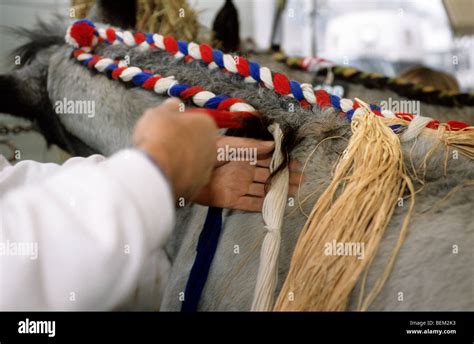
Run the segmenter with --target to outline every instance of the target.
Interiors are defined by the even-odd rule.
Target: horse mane
[[[337,66],[332,69],[336,80],[362,85],[370,89],[388,89],[404,97],[419,100],[425,103],[453,107],[470,106],[474,106],[474,93],[457,93],[453,94],[410,82],[405,82],[397,77],[389,77],[375,73],[369,73],[361,71],[351,67]],[[326,75],[327,69],[318,72],[318,76]]]
[[[37,54],[40,51],[56,45],[60,45],[64,44],[64,36],[66,32],[67,24],[66,18],[58,14],[53,17],[53,20],[47,21],[38,18],[36,24],[32,29],[17,27],[1,27],[8,34],[27,41],[14,49],[10,54],[12,56],[19,56],[21,60],[21,64],[16,67],[18,68],[30,64]]]
[[[329,70],[332,71],[335,80],[363,86],[369,89],[388,89],[403,97],[420,101],[429,104],[453,107],[474,106],[474,93],[450,93],[443,91],[437,90],[417,84],[404,81],[397,77],[390,77],[375,73],[365,72],[352,67],[336,65],[331,67],[325,67],[320,69],[314,73],[316,78],[325,78]],[[298,58],[288,57],[280,53],[273,55],[274,60],[295,69],[305,70],[301,64],[302,58]]]
[[[252,138],[266,140],[272,140],[272,136],[266,128],[272,123],[277,121],[280,125],[284,136],[282,147],[282,152],[285,157],[282,167],[284,167],[293,149],[303,138],[299,136],[299,127],[310,119],[314,120],[320,108],[316,106],[312,109],[303,109],[295,98],[283,97],[270,90],[261,88],[255,89],[255,85],[245,83],[242,77],[238,75],[227,74],[216,71],[210,70],[199,61],[184,62],[174,58],[167,53],[158,51],[142,51],[121,45],[99,45],[95,51],[99,54],[114,59],[120,59],[127,55],[130,59],[131,64],[145,68],[164,76],[174,75],[180,82],[192,85],[199,85],[216,94],[224,94],[243,99],[260,111],[258,116],[244,120],[242,128],[226,130],[226,135]],[[279,169],[274,174],[279,173]]]

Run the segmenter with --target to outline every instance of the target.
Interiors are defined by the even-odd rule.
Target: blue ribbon
[[[209,207],[205,222],[198,241],[196,258],[193,265],[186,285],[184,299],[181,310],[183,312],[193,312],[197,311],[198,305],[205,285],[208,277],[209,272],[217,247],[221,231],[222,231],[222,208]]]

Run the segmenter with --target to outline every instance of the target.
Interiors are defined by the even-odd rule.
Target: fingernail
[[[161,104],[166,105],[168,105],[173,104],[179,101],[179,99],[175,97],[172,97],[167,99]]]

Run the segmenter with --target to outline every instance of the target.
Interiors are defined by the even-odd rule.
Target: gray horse
[[[445,172],[445,148],[439,147],[423,168],[423,162],[434,141],[430,138],[420,137],[403,145],[406,166],[418,175],[415,213],[411,219],[409,233],[390,276],[381,292],[372,304],[369,310],[474,310],[473,270],[474,224],[473,217],[474,194],[465,183],[474,179],[474,162],[450,149]],[[53,25],[43,25],[41,32],[29,33],[31,40],[22,50],[24,67],[0,77],[1,90],[7,92],[9,99],[1,104],[0,111],[29,116],[53,133],[51,139],[58,139],[57,130],[63,132],[62,139],[82,154],[97,152],[107,155],[130,145],[131,130],[138,116],[147,108],[161,103],[164,98],[145,90],[126,87],[118,82],[93,72],[71,59],[72,49],[63,43],[66,23],[58,22]],[[265,122],[278,122],[287,138],[295,138],[287,145],[291,158],[307,163],[304,180],[294,204],[290,199],[285,213],[279,262],[277,295],[287,274],[295,243],[313,205],[330,182],[333,165],[344,150],[351,135],[349,123],[331,110],[323,110],[317,107],[307,110],[301,109],[293,98],[278,96],[272,91],[244,83],[240,77],[210,70],[196,61],[185,64],[160,51],[142,52],[122,46],[99,46],[96,53],[115,58],[129,56],[131,64],[146,68],[165,76],[173,75],[181,82],[193,85],[198,84],[210,91],[244,99],[262,112]],[[250,310],[255,287],[260,248],[265,232],[261,214],[224,210],[223,229],[212,266],[199,305],[199,310]],[[187,279],[196,254],[197,240],[203,225],[207,208],[195,204],[178,209],[176,228],[167,248],[173,266],[161,305],[161,310],[180,310]],[[398,237],[400,227],[408,208],[407,203],[396,208],[368,275],[366,290],[370,290],[383,269]],[[96,104],[94,118],[78,114],[58,114],[53,111],[54,103],[64,100],[90,100]],[[348,309],[355,309],[359,285],[352,292]],[[246,128],[240,135],[251,135],[252,128]],[[312,155],[314,147],[325,140]],[[56,127],[47,126],[51,121]]]

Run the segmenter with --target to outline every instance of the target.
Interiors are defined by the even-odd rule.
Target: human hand
[[[274,145],[272,141],[262,141],[246,138],[224,136],[219,138],[217,143],[218,149],[227,146],[234,148],[255,148],[257,151],[257,159],[256,164],[252,165],[249,161],[218,161],[211,177],[211,181],[203,188],[194,201],[203,205],[235,209],[256,212],[261,212],[265,195],[265,184],[270,175],[269,166]],[[295,195],[300,181],[301,174],[298,170],[300,164],[296,161],[291,161],[289,165],[290,169],[289,188],[289,195]]]
[[[196,194],[209,182],[216,160],[216,141],[218,137],[218,130],[212,118],[206,114],[189,111],[190,112],[178,112],[180,101],[172,97],[157,107],[146,110],[142,117],[138,120],[133,133],[133,142],[135,146],[145,151],[156,161],[170,181],[175,198],[193,199]]]

